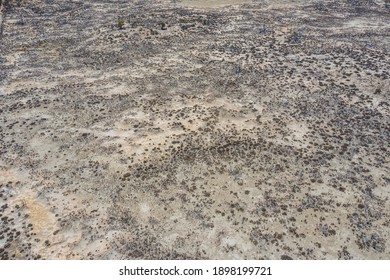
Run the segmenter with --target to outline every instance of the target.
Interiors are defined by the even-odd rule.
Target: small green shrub
[[[124,29],[125,22],[124,19],[118,19],[117,24],[118,28],[120,29]]]

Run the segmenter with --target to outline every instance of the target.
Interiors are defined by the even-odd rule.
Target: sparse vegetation
[[[387,198],[390,181],[387,162],[390,157],[389,106],[390,72],[388,40],[390,32],[385,23],[389,15],[382,1],[301,1],[292,3],[273,1],[237,1],[253,2],[240,7],[210,6],[211,1],[198,1],[203,7],[192,8],[188,1],[178,1],[175,10],[172,0],[150,1],[60,1],[33,1],[19,9],[15,4],[8,10],[0,50],[0,259],[138,259],[387,259],[390,255],[390,207]]]

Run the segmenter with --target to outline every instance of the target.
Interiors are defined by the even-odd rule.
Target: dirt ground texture
[[[382,1],[343,0],[339,1],[190,1],[129,1],[1,0],[0,33],[0,259],[390,259],[390,150],[390,116],[389,105],[390,83],[390,5]]]

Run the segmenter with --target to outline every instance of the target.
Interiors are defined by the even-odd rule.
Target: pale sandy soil
[[[0,43],[0,253],[2,259],[382,259],[390,259],[389,198],[390,169],[389,158],[390,127],[389,110],[390,69],[388,8],[382,2],[352,1],[178,1],[155,1],[29,1],[8,1],[3,12],[3,34]],[[124,28],[119,28],[118,19],[124,19]]]

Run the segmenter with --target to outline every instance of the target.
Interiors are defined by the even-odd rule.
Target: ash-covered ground
[[[338,1],[207,1],[191,0],[129,1],[1,0],[0,35],[0,258],[9,259],[390,259],[390,166],[389,162],[390,122],[389,102],[390,86],[390,4],[385,1],[342,0]]]

